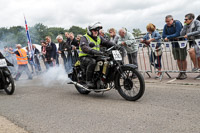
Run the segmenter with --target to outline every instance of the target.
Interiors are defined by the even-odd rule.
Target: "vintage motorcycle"
[[[122,60],[121,51],[122,51],[120,47],[118,47],[112,46],[112,47],[108,49],[105,51],[103,56],[95,56],[97,64],[93,75],[93,81],[91,82],[95,83],[96,87],[94,88],[88,88],[86,84],[86,68],[83,67],[78,59],[73,68],[73,73],[68,76],[71,77],[71,83],[75,85],[75,87],[80,94],[88,94],[93,91],[98,93],[99,92],[103,92],[108,91],[112,89],[116,89],[123,98],[129,101],[135,101],[139,99],[143,96],[145,89],[145,84],[144,79],[140,72],[137,70],[137,66],[136,66],[132,64],[124,64]]]
[[[11,95],[13,94],[15,90],[15,86],[14,81],[12,77],[11,73],[7,67],[8,65],[6,61],[6,59],[0,59],[0,90],[5,90],[6,94]]]

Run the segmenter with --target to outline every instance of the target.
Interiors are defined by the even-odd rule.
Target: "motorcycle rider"
[[[95,85],[94,84],[92,81],[94,71],[96,64],[95,56],[93,55],[103,55],[103,52],[100,51],[100,45],[108,48],[114,46],[115,44],[109,41],[104,39],[103,37],[99,36],[99,30],[102,29],[102,26],[100,22],[96,22],[98,23],[90,24],[87,28],[87,33],[82,37],[80,41],[79,54],[80,61],[82,65],[86,68],[86,83],[89,88],[94,88]]]

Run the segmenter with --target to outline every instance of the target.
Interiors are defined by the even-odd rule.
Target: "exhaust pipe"
[[[79,83],[74,81],[71,81],[67,84],[72,84],[77,85],[77,86],[82,88],[88,91],[102,92],[111,90],[111,88],[107,87],[109,88],[103,89],[89,89]]]
[[[88,91],[92,91],[79,83],[74,81],[71,81],[67,84],[72,84],[77,85],[77,86],[82,88]]]

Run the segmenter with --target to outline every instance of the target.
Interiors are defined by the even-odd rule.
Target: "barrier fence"
[[[171,77],[169,73],[177,73],[181,72],[192,73],[199,73],[199,71],[193,71],[194,65],[191,59],[189,52],[190,47],[188,42],[187,40],[185,41],[175,41],[173,42],[178,42],[180,48],[178,49],[184,51],[185,48],[186,50],[185,54],[183,51],[182,55],[178,55],[181,56],[186,56],[187,66],[187,67],[186,71],[180,71],[176,60],[174,58],[172,47],[172,42],[159,42],[161,45],[160,49],[159,51],[156,47],[158,42],[151,42],[149,45],[147,45],[138,41],[137,40],[138,48],[138,68],[141,73],[146,74],[150,77],[151,77],[150,73],[154,73],[161,72],[160,80],[162,80],[164,74],[166,74],[170,79]],[[195,40],[197,46],[200,48],[200,39],[196,39],[198,40]],[[183,67],[183,61],[181,61],[179,66]],[[160,52],[161,50],[161,56],[158,56],[159,55],[158,51]],[[196,61],[198,64],[198,61],[196,57]],[[154,56],[154,54],[157,55],[157,56]]]

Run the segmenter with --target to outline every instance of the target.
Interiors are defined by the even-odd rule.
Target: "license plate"
[[[120,60],[121,62],[122,58],[122,57],[118,50],[112,50],[112,53],[115,60]]]
[[[0,59],[0,67],[6,67],[7,65],[6,60],[4,59]]]

